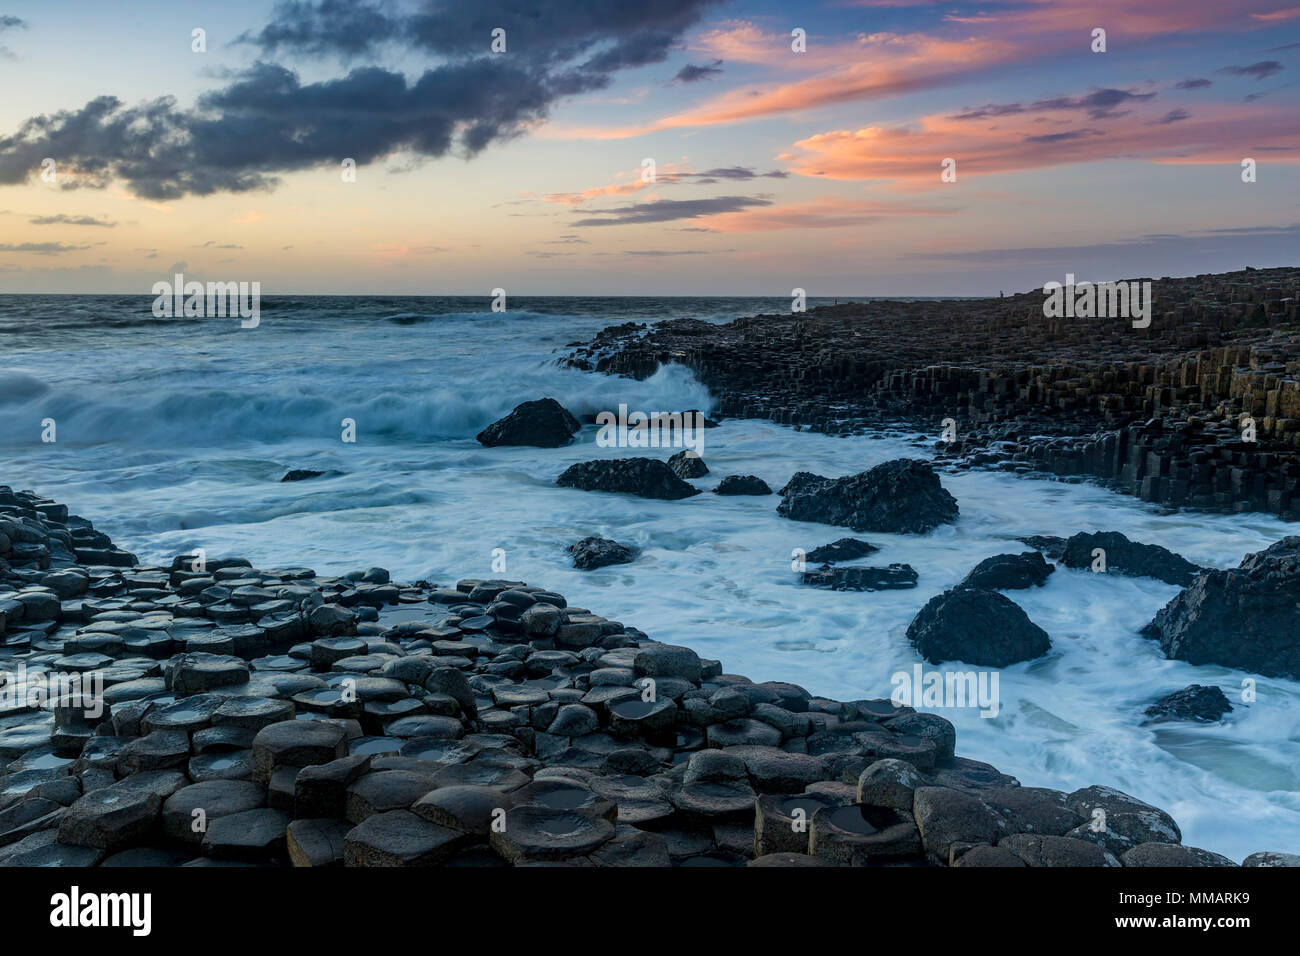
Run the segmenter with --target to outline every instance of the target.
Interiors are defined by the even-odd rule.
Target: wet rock
[[[65,811],[58,824],[59,842],[67,844],[112,850],[146,841],[156,834],[163,800],[157,793],[145,789],[135,790],[107,787],[85,794]]]
[[[867,542],[852,538],[841,538],[829,544],[818,547],[806,553],[805,560],[810,563],[823,563],[832,564],[838,562],[856,560],[878,551],[878,547]]]
[[[1122,859],[1123,865],[1127,867],[1232,867],[1237,866],[1233,861],[1221,855],[1195,847],[1187,847],[1180,844],[1148,842],[1139,845],[1124,853]]]
[[[415,802],[435,788],[436,784],[432,775],[434,771],[431,767],[429,772],[394,770],[369,772],[361,776],[348,786],[346,793],[345,816],[350,823],[359,824],[373,814],[402,809],[410,809]]]
[[[590,854],[615,836],[615,827],[606,818],[572,810],[530,805],[509,809],[506,814],[504,830],[491,832],[490,843],[498,853],[513,864],[560,860]]]
[[[822,809],[813,814],[810,832],[810,852],[815,856],[836,864],[846,864],[862,860],[894,859],[919,855],[922,847],[917,825],[910,814],[892,809],[862,804],[852,804],[846,806]]]
[[[223,816],[264,807],[267,799],[266,788],[250,781],[228,780],[212,780],[183,787],[166,799],[162,807],[162,828],[164,835],[171,839],[187,843],[200,844],[210,822]]]
[[[596,460],[571,465],[557,478],[556,485],[586,490],[633,494],[639,497],[668,500],[677,500],[699,494],[699,490],[679,478],[662,460],[641,457],[637,458]]]
[[[697,683],[701,678],[701,664],[699,656],[689,648],[673,645],[654,643],[642,647],[636,652],[633,662],[633,668],[637,675],[656,678],[665,677],[674,677]]]
[[[259,731],[253,742],[253,753],[255,766],[254,779],[259,783],[268,784],[275,769],[279,767],[305,767],[316,764],[325,764],[347,755],[347,733],[343,726],[333,722],[289,720],[270,725]]]
[[[818,811],[842,805],[829,795],[814,793],[804,793],[795,795],[779,795],[767,794],[759,797],[755,805],[755,819],[753,835],[753,851],[758,856],[779,853],[809,853],[812,818]]]
[[[959,587],[932,598],[915,617],[907,629],[908,639],[926,661],[935,664],[953,660],[981,666],[1002,667],[1041,656],[1050,649],[1050,640],[1046,632],[1033,623],[1021,608],[998,592]]]
[[[572,557],[574,567],[581,570],[590,570],[610,565],[631,563],[637,557],[638,549],[623,545],[610,539],[591,536],[570,545],[566,550]]]
[[[1300,855],[1267,851],[1261,851],[1248,855],[1242,862],[1242,867],[1300,867]]]
[[[119,776],[126,776],[146,771],[162,770],[184,766],[190,755],[189,735],[182,731],[157,731],[131,741],[122,748],[117,759],[117,771]]]
[[[1144,711],[1146,716],[1159,720],[1191,720],[1201,722],[1211,722],[1219,720],[1233,709],[1227,698],[1218,687],[1194,684],[1162,697]]]
[[[710,473],[704,461],[698,453],[688,449],[676,453],[669,458],[667,463],[669,468],[679,477],[686,480],[702,477]]]
[[[1022,589],[1043,585],[1055,568],[1044,560],[1042,554],[1036,551],[1017,554],[1001,554],[982,560],[957,586],[991,590]]]
[[[489,425],[476,436],[479,442],[487,447],[508,446],[526,446],[554,448],[568,444],[581,427],[577,419],[553,398],[544,398],[519,404],[505,417]]]
[[[261,808],[247,810],[220,817],[210,822],[201,844],[202,854],[213,859],[245,861],[276,861],[286,858],[285,832],[293,816],[277,809]]]
[[[909,565],[896,563],[883,568],[853,567],[826,567],[813,571],[805,571],[802,575],[802,583],[838,591],[870,591],[915,588],[918,577],[917,572]]]
[[[282,482],[293,482],[307,480],[314,478],[321,477],[326,472],[309,469],[291,469],[279,480]]]
[[[415,802],[411,809],[413,813],[435,824],[465,833],[485,837],[490,833],[492,823],[512,806],[511,796],[486,786],[461,785],[441,787],[428,793]]]
[[[944,787],[918,787],[914,793],[913,813],[927,855],[936,862],[948,863],[952,847],[959,843],[995,843],[1000,831],[996,815],[973,796]]]
[[[951,865],[955,867],[993,867],[1022,868],[1027,865],[1021,857],[1007,849],[991,846],[987,844],[981,844],[970,848],[954,860]]]
[[[1143,843],[1177,843],[1181,841],[1181,833],[1173,818],[1164,811],[1113,788],[1102,786],[1090,786],[1073,792],[1067,797],[1066,806],[1130,848]]]
[[[915,789],[925,785],[925,779],[913,764],[898,759],[886,758],[874,762],[859,774],[857,789],[857,799],[859,803],[896,809],[910,812],[913,806]]]
[[[835,479],[828,479],[805,472],[798,473],[779,491],[783,498],[777,513],[794,520],[847,526],[856,531],[874,531],[890,533],[925,533],[942,524],[954,521],[958,513],[957,502],[941,485],[930,464],[916,459],[900,459],[884,463],[857,475]]]
[[[760,478],[750,475],[733,475],[724,477],[714,490],[715,495],[729,495],[758,496],[769,495],[773,493],[769,485]]]
[[[1016,834],[1001,839],[998,843],[998,848],[1015,855],[1029,867],[1059,867],[1064,866],[1087,867],[1117,867],[1121,865],[1120,860],[1097,844],[1064,836]]]
[[[1097,548],[1105,552],[1105,573],[1117,573],[1132,576],[1149,577],[1186,588],[1203,569],[1164,547],[1133,542],[1119,532],[1078,533],[1068,539],[1061,562],[1065,567],[1090,569],[1096,559],[1093,553]]]
[[[1157,613],[1141,633],[1158,641],[1167,657],[1195,664],[1215,664],[1252,671],[1267,676],[1300,679],[1300,537],[1287,537],[1259,553],[1248,555],[1237,569],[1206,571]]]
[[[329,867],[342,866],[344,862],[346,834],[351,830],[350,825],[335,819],[296,819],[286,827],[286,849],[292,865],[296,867]]]

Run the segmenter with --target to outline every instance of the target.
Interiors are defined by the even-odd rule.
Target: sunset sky
[[[514,294],[790,295],[980,295],[1038,287],[1050,280],[1176,275],[1300,262],[1300,0],[1074,0],[968,4],[877,0],[793,3],[700,0],[365,2],[0,2],[0,292],[140,292],[181,269],[192,279],[261,281],[263,293]],[[1242,158],[1257,160],[1257,182],[1242,183]],[[941,161],[956,159],[956,182],[941,181]],[[191,50],[194,29],[206,30],[206,53]],[[1106,30],[1106,52],[1092,52],[1094,28]],[[345,158],[357,161],[355,183],[339,175]],[[490,51],[496,27],[505,29],[505,53]],[[806,53],[792,50],[793,29],[806,31]],[[54,182],[41,179],[44,158],[55,160]],[[642,181],[643,160],[654,160],[655,182]]]

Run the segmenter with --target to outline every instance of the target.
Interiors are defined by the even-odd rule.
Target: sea
[[[233,318],[158,318],[151,297],[134,295],[3,295],[0,306],[0,483],[36,491],[68,505],[145,563],[162,563],[181,553],[247,557],[257,567],[309,566],[324,575],[382,565],[398,580],[451,584],[461,578],[509,578],[555,589],[577,605],[723,662],[726,672],[799,684],[814,694],[844,699],[887,697],[920,661],[904,632],[926,600],[957,583],[983,557],[1024,550],[1017,536],[1115,530],[1213,567],[1229,567],[1294,530],[1269,515],[1172,514],[1095,486],[988,472],[943,474],[943,484],[960,502],[960,519],[927,535],[858,534],[881,548],[861,564],[908,563],[920,574],[916,589],[869,593],[829,591],[800,584],[796,554],[851,534],[845,529],[787,520],[776,513],[777,498],[708,494],[726,474],[756,475],[777,489],[797,470],[840,477],[897,457],[930,457],[936,437],[902,427],[875,435],[832,437],[754,420],[727,420],[703,433],[704,494],[671,503],[556,487],[556,476],[575,461],[648,454],[666,458],[675,450],[602,447],[588,424],[570,446],[554,449],[482,447],[474,435],[523,401],[552,396],[580,418],[625,406],[648,413],[717,407],[709,390],[682,366],[666,366],[642,382],[564,367],[569,348],[611,324],[689,317],[712,322],[790,310],[789,298],[512,297],[499,313],[485,297],[266,296],[254,329]],[[1186,842],[1239,860],[1258,849],[1300,852],[1300,682],[1170,660],[1138,631],[1179,589],[1155,580],[1058,568],[1043,588],[1008,593],[1053,640],[1048,655],[999,672],[997,715],[975,706],[931,708],[955,723],[959,754],[991,763],[1028,785],[1070,790],[1092,784],[1110,785],[1170,811]],[[1155,698],[1195,682],[1221,687],[1235,708],[1220,724],[1149,723],[1142,712]],[[565,547],[592,534],[641,548],[632,564],[584,572],[572,569]],[[281,482],[290,468],[328,472],[312,481]]]

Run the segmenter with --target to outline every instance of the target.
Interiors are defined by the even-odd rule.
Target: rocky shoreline
[[[1152,281],[1156,310],[1149,328],[1139,329],[1121,318],[1044,318],[1042,291],[981,300],[875,302],[822,307],[795,315],[761,315],[720,325],[689,319],[608,327],[590,343],[575,343],[566,363],[581,369],[645,378],[666,362],[686,365],[717,397],[720,416],[763,419],[832,434],[853,434],[915,426],[949,467],[998,469],[1020,474],[1094,481],[1164,506],[1230,513],[1258,511],[1297,521],[1300,508],[1300,268],[1278,268]]]
[[[1168,813],[1103,785],[1067,792],[1027,787],[990,765],[959,756],[951,722],[886,700],[832,701],[781,682],[753,683],[687,648],[659,643],[635,628],[568,604],[561,595],[519,582],[463,580],[452,586],[392,583],[383,568],[324,578],[305,568],[253,569],[246,560],[180,555],[166,567],[145,567],[64,506],[25,491],[0,488],[0,807],[0,866],[485,866],[530,865],[627,866],[1233,866],[1231,859],[1183,844]],[[1300,856],[1261,851],[1243,861],[1248,866],[1300,866]],[[1041,557],[1009,571],[1037,584],[1047,575]],[[981,566],[980,574],[1000,578],[1008,568]],[[850,538],[826,548],[852,552]]]

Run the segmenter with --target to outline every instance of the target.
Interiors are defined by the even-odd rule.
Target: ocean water
[[[790,307],[787,299],[516,299],[506,313],[490,313],[487,298],[284,297],[263,299],[260,326],[242,330],[237,319],[155,319],[145,296],[0,296],[0,482],[38,491],[69,505],[147,563],[203,547],[209,556],[241,555],[264,567],[306,565],[326,574],[381,564],[398,579],[450,583],[461,577],[506,577],[554,588],[579,605],[720,660],[728,672],[797,682],[813,693],[847,699],[890,696],[892,676],[919,663],[904,634],[917,609],[991,554],[1023,550],[1016,536],[1111,529],[1170,548],[1197,562],[1226,568],[1295,529],[1266,516],[1162,515],[1144,503],[1090,486],[982,473],[943,476],[961,506],[961,519],[926,536],[861,535],[882,548],[863,564],[910,563],[921,576],[913,591],[838,593],[799,585],[791,555],[850,534],[844,529],[787,521],[775,513],[778,498],[700,496],[672,503],[557,488],[553,480],[567,465],[587,459],[673,452],[598,447],[592,425],[562,449],[482,448],[473,435],[520,402],[550,395],[580,416],[624,405],[646,412],[712,407],[709,391],[682,367],[667,367],[642,383],[560,368],[567,346],[612,323],[689,316],[715,321]],[[1000,672],[998,716],[983,718],[975,708],[937,709],[957,725],[959,753],[995,764],[1028,785],[1073,789],[1093,783],[1115,786],[1172,812],[1187,842],[1239,859],[1260,848],[1300,853],[1300,683],[1168,660],[1137,632],[1178,590],[1157,581],[1058,569],[1042,589],[1008,593],[1053,638],[1049,655]],[[757,474],[775,489],[799,469],[836,477],[900,456],[929,457],[911,430],[880,438],[832,438],[754,421],[727,421],[703,434],[710,475],[693,483],[709,492],[727,474]],[[1155,697],[1194,682],[1221,686],[1236,708],[1221,725],[1145,724],[1142,711]],[[571,569],[564,548],[587,534],[611,537],[644,549],[636,563],[584,573]],[[279,482],[289,468],[310,468],[339,474],[300,483]],[[57,442],[40,441],[45,418],[56,420]],[[1242,681],[1257,678],[1256,701],[1242,702]],[[355,420],[356,443],[340,441],[344,418]],[[504,552],[505,573],[492,570],[495,549]]]

